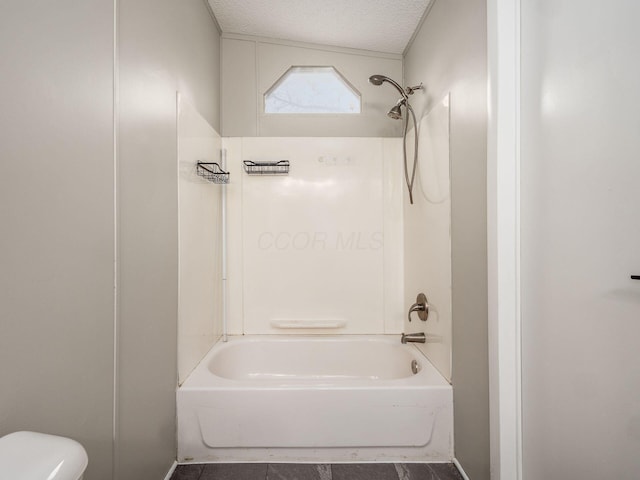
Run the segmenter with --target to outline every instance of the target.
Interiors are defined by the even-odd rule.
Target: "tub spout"
[[[412,343],[426,343],[426,337],[425,333],[420,333],[402,334],[401,339],[401,343],[405,344],[409,342]]]

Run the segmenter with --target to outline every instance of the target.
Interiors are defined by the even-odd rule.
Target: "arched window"
[[[356,114],[361,112],[361,100],[359,92],[332,66],[297,66],[289,69],[264,95],[264,112],[271,114],[290,114],[294,113],[313,114],[334,113],[345,114]]]

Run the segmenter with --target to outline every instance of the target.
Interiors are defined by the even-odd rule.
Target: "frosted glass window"
[[[300,113],[318,114],[327,113],[361,113],[361,102],[359,93],[332,67],[292,67],[267,91],[264,97],[265,103],[265,113],[283,114]]]

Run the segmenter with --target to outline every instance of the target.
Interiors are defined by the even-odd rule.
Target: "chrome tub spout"
[[[425,333],[419,332],[421,333],[402,334],[401,339],[401,343],[404,344],[409,343],[407,342],[414,343],[426,343],[426,337]]]

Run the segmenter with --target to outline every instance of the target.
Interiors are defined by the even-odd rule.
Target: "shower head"
[[[394,105],[387,114],[388,116],[389,117],[395,120],[402,119],[402,112],[401,107],[405,105],[406,105],[406,101],[403,97]]]
[[[376,74],[369,77],[369,82],[374,85],[378,86],[382,84],[388,77],[381,75]]]
[[[396,82],[392,79],[383,75],[376,74],[369,77],[369,82],[374,85],[379,86],[386,82],[392,85],[400,92],[404,99],[408,98],[403,88]]]
[[[391,109],[387,114],[390,118],[395,120],[402,119],[402,107],[404,106],[407,111],[404,123],[403,134],[403,146],[404,166],[405,180],[408,188],[410,204],[413,204],[413,189],[417,165],[418,145],[417,125],[415,113],[409,102],[409,95],[413,95],[416,90],[424,90],[423,84],[413,87],[407,87],[403,89],[399,84],[390,78],[380,74],[376,74],[369,77],[369,82],[373,85],[379,86],[386,82],[391,84],[400,92],[402,96]],[[414,138],[414,156],[413,167],[410,177],[407,162],[407,151],[406,147],[409,116],[412,118],[415,133]]]

